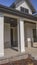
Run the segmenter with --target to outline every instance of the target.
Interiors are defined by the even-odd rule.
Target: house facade
[[[0,57],[3,57],[4,55],[4,49],[9,48],[16,49],[16,47],[18,51],[22,53],[25,53],[27,51],[24,49],[28,48],[29,48],[29,49],[33,47],[37,47],[37,17],[36,17],[32,14],[36,12],[34,8],[30,2],[29,0],[15,0],[17,1],[13,3],[10,7],[5,7],[7,6],[0,5]]]

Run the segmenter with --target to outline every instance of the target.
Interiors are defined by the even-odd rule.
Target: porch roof
[[[13,15],[20,17],[26,18],[29,19],[36,21],[37,21],[37,17],[34,16],[29,14],[23,13],[15,9],[11,8],[1,5],[0,6],[0,12],[3,13],[7,13]]]

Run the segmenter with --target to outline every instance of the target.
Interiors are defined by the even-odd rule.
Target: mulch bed
[[[34,60],[34,62],[26,60],[22,59],[24,60],[14,61],[16,62],[10,62],[6,64],[0,64],[3,65],[37,65],[37,61]]]
[[[27,62],[24,60],[19,60],[21,61],[10,62],[12,63],[1,64],[2,65],[37,65],[37,61],[31,62]]]

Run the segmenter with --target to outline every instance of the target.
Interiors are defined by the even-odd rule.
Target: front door
[[[13,29],[11,29],[11,47],[13,47]]]

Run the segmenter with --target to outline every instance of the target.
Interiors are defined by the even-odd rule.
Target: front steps
[[[22,65],[20,64],[24,65],[22,64],[26,65],[26,63],[31,63],[29,62],[36,63],[37,59],[36,61],[30,54],[19,54],[19,55],[9,58],[4,59],[0,59],[0,65],[13,65],[11,64],[16,65]]]
[[[16,55],[18,56],[13,56],[9,58],[1,58],[0,60],[0,64],[3,64],[16,61],[23,59],[26,59],[28,56],[28,54],[24,53],[26,54],[22,53],[24,54],[19,53],[21,54]]]

